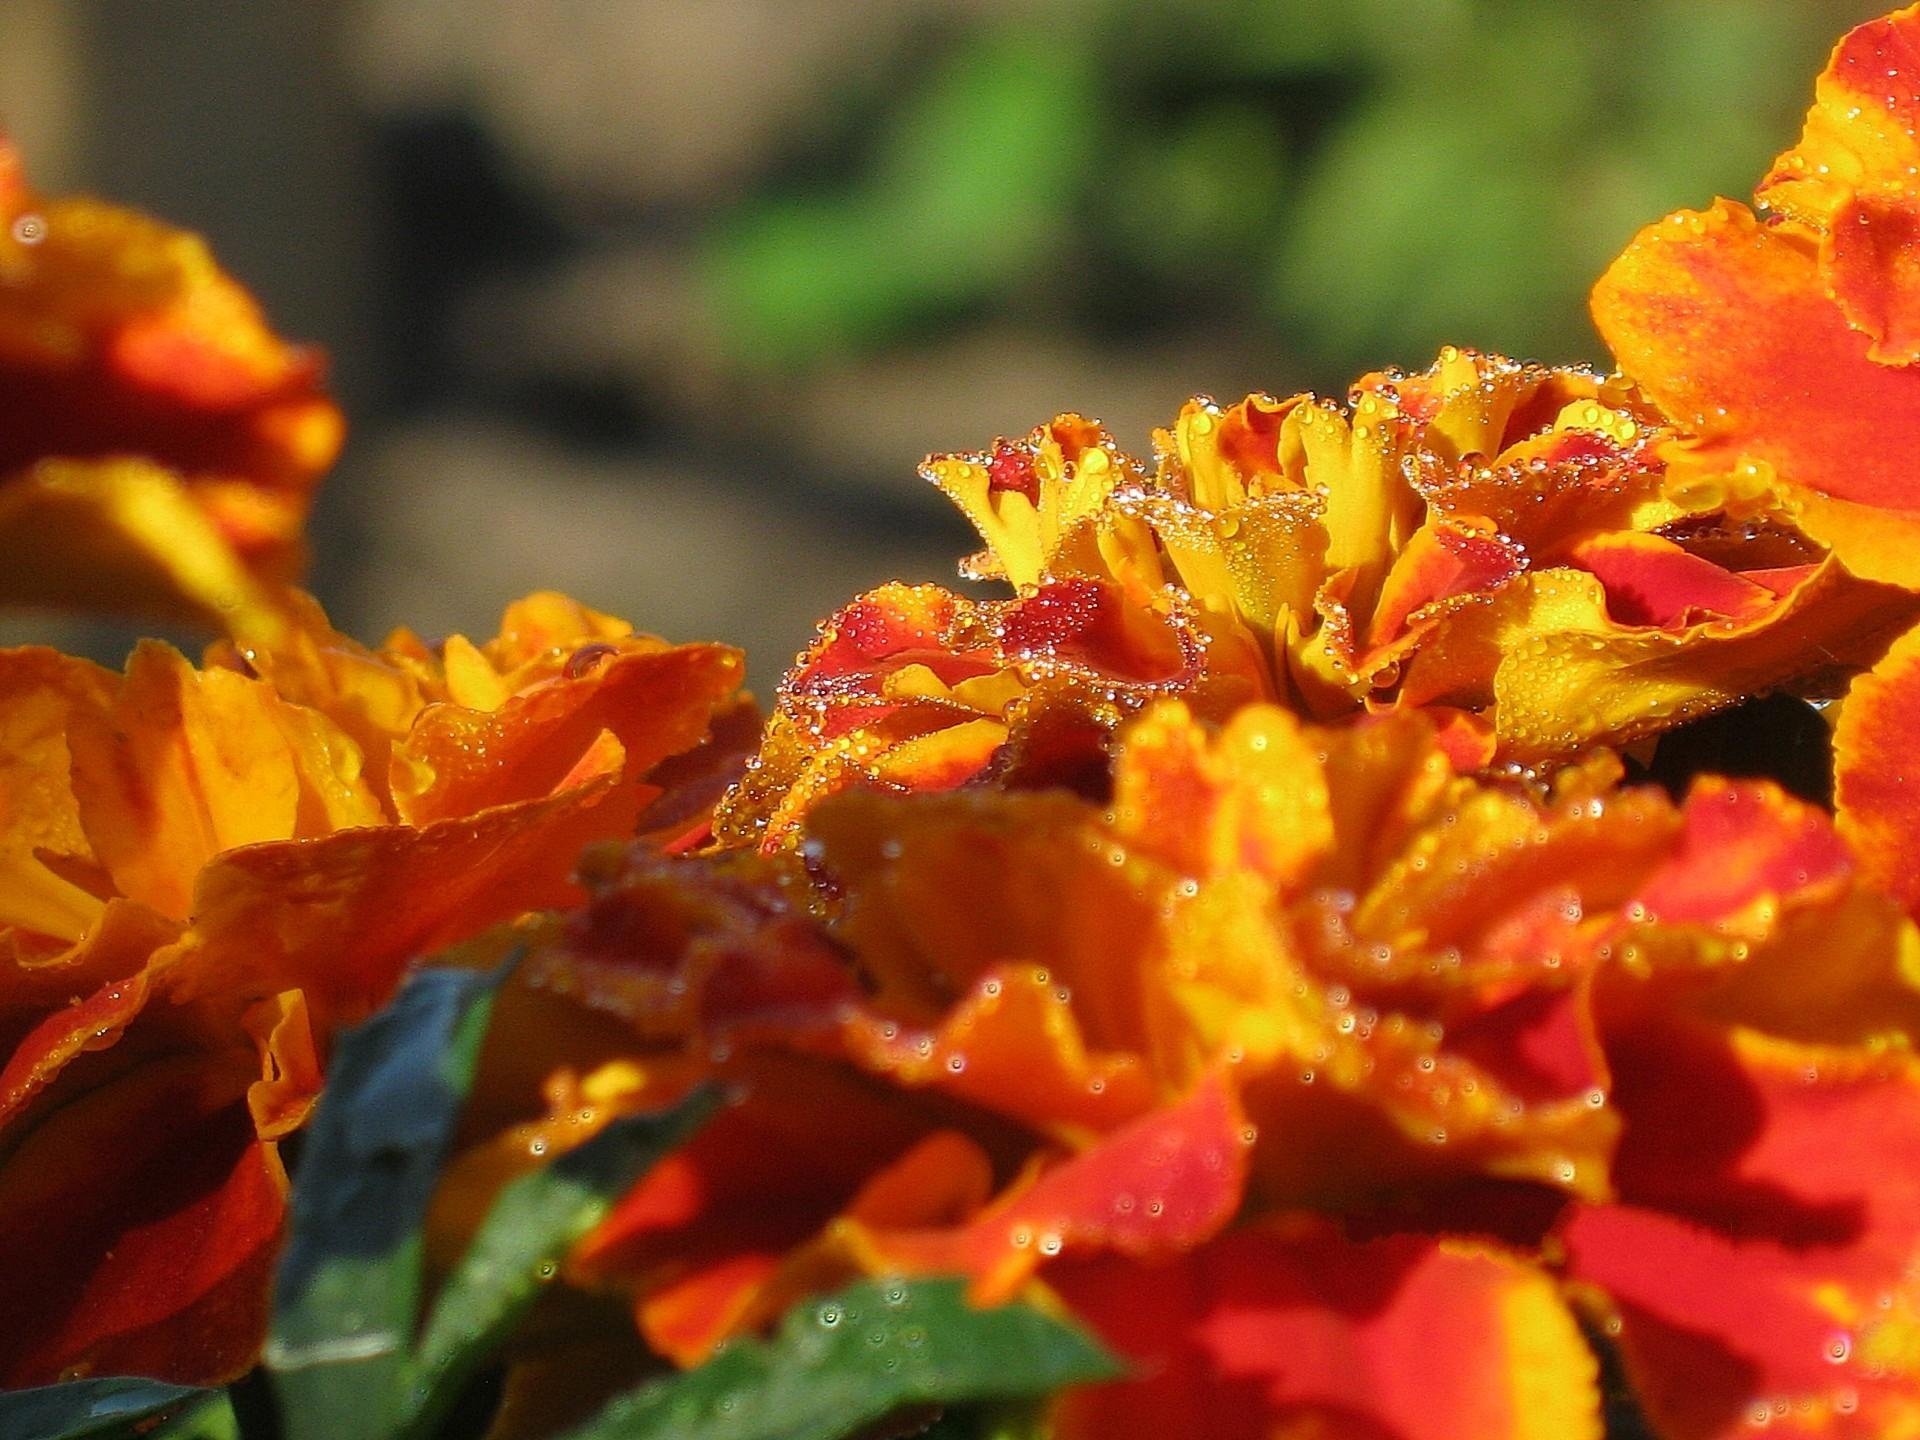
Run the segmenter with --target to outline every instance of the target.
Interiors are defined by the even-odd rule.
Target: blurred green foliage
[[[706,270],[714,312],[738,359],[777,371],[873,351],[973,317],[1120,336],[1158,329],[1219,334],[1287,356],[1323,383],[1384,363],[1420,364],[1447,341],[1557,360],[1598,356],[1583,304],[1587,288],[1636,228],[1677,207],[1749,192],[1772,155],[1792,141],[1826,51],[1846,27],[1882,8],[1875,0],[1143,0],[1060,0],[1008,10],[993,7],[939,40],[844,140],[837,174],[792,175],[748,197],[709,240]]]

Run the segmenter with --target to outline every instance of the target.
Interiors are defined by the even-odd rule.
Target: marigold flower
[[[744,1086],[744,1100],[624,1199],[574,1259],[581,1278],[633,1286],[648,1341],[683,1362],[851,1272],[963,1271],[984,1300],[1040,1285],[1140,1364],[1134,1380],[1061,1400],[1055,1435],[1135,1433],[1144,1414],[1172,1435],[1266,1435],[1289,1425],[1425,1436],[1598,1436],[1597,1360],[1575,1316],[1610,1338],[1659,1433],[1689,1439],[1744,1433],[1756,1414],[1825,1434],[1883,1435],[1920,1420],[1920,1370],[1910,1353],[1911,1259],[1920,1240],[1920,998],[1912,979],[1920,938],[1896,905],[1865,883],[1826,817],[1762,782],[1701,781],[1679,806],[1654,789],[1622,789],[1604,758],[1564,770],[1552,787],[1463,777],[1426,718],[1409,712],[1321,730],[1270,704],[1244,707],[1218,729],[1165,702],[1121,729],[1110,803],[1053,793],[838,794],[812,811],[801,856],[827,917],[817,926],[786,897],[799,872],[783,859],[604,857],[587,908],[534,934],[513,1055],[494,1057],[499,1134],[455,1165],[442,1215],[452,1225],[527,1159],[716,1073]],[[527,1034],[576,1037],[541,1104]]]
[[[1158,695],[1177,693],[1216,719],[1254,698],[1274,699],[1317,719],[1419,706],[1441,723],[1452,753],[1467,764],[1566,758],[1589,744],[1627,742],[1825,667],[1868,661],[1916,607],[1900,593],[1856,580],[1792,528],[1676,502],[1657,454],[1670,431],[1640,396],[1620,382],[1449,349],[1426,374],[1365,376],[1344,409],[1304,396],[1190,403],[1157,441],[1152,475],[1091,423],[1069,415],[986,454],[933,457],[924,472],[965,510],[989,546],[967,573],[1011,581],[1019,598],[978,604],[929,587],[885,586],[833,616],[788,677],[760,759],[719,822],[724,839],[778,845],[816,798],[848,785],[939,790],[979,777],[1095,783],[1103,767],[1102,737],[1122,715]]]
[[[1920,281],[1911,256],[1920,214],[1913,173],[1920,160],[1920,70],[1915,69],[1920,6],[1857,27],[1840,42],[1820,79],[1800,143],[1779,158],[1757,192],[1768,219],[1725,199],[1703,212],[1681,211],[1638,235],[1594,289],[1593,317],[1620,364],[1680,430],[1665,448],[1673,496],[1681,503],[1785,516],[1857,574],[1913,588],[1920,584],[1913,556],[1920,506],[1910,462],[1920,430],[1920,374],[1914,373]]]
[[[322,391],[318,354],[289,346],[270,331],[252,299],[217,267],[201,239],[131,211],[89,199],[42,197],[25,182],[15,152],[0,139],[0,540],[12,558],[0,583],[0,600],[113,607],[184,617],[230,629],[270,625],[274,586],[291,579],[303,563],[301,529],[314,483],[332,462],[343,434],[340,415]]]
[[[0,1224],[13,1322],[0,1333],[0,1384],[36,1384],[70,1373],[140,1372],[183,1381],[221,1380],[245,1370],[258,1346],[285,1185],[274,1143],[301,1124],[316,1097],[330,1035],[383,1003],[413,957],[525,912],[577,898],[569,873],[583,844],[663,828],[662,842],[705,830],[688,805],[708,789],[709,723],[732,721],[741,662],[723,646],[672,646],[550,593],[509,606],[498,639],[430,646],[404,631],[373,651],[337,635],[308,601],[273,649],[216,645],[200,670],[165,645],[142,644],[121,676],[42,648],[0,651]]]

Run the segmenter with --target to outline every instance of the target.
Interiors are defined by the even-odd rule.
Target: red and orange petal
[[[1065,794],[966,792],[913,799],[850,792],[822,808],[810,821],[811,850],[827,880],[846,899],[835,935],[850,948],[877,1010],[905,1026],[931,1026],[947,1015],[955,998],[990,980],[1011,963],[1046,969],[1054,986],[1069,991],[1084,1043],[1093,1050],[1152,1054],[1161,1017],[1155,1006],[1156,949],[1165,920],[1162,907],[1180,881],[1175,873],[1131,864],[1112,836],[1101,833],[1098,810]]]
[[[1920,913],[1920,869],[1912,860],[1920,840],[1920,727],[1920,629],[1901,638],[1872,671],[1855,678],[1842,707],[1834,735],[1835,800],[1838,829],[1852,847],[1864,872],[1913,912]]]
[[[1820,256],[1829,287],[1851,324],[1872,339],[1871,358],[1900,366],[1920,358],[1920,274],[1913,261],[1920,210],[1912,196],[1912,178],[1920,164],[1920,14],[1911,7],[1857,27],[1843,38],[1816,84],[1816,99],[1798,145],[1778,158],[1756,194],[1771,210],[1820,235]]]
[[[1138,468],[1097,424],[1075,414],[1062,414],[1018,442],[1001,438],[985,453],[929,456],[920,473],[947,494],[979,532],[988,549],[962,566],[970,578],[998,578],[1025,589],[1060,571],[1057,562],[1064,547],[1086,544],[1087,532],[1117,487],[1139,479]]]
[[[1077,1143],[1139,1115],[1155,1102],[1160,1088],[1134,1053],[1089,1048],[1064,981],[1045,969],[1013,965],[987,972],[928,1026],[902,1022],[892,1004],[869,1004],[855,966],[810,917],[790,910],[769,875],[750,864],[696,860],[669,862],[636,849],[621,855],[610,850],[589,860],[585,875],[594,897],[554,937],[537,946],[522,970],[529,986],[624,1021],[648,1041],[679,1045],[767,1044],[838,1056],[907,1090],[928,1089],[1012,1118],[1065,1143]]]
[[[258,1141],[244,1098],[247,1076],[224,1057],[186,1055],[145,1065],[63,1106],[25,1136],[0,1172],[0,1261],[7,1273],[10,1323],[0,1328],[0,1384],[23,1387],[88,1375],[140,1374],[182,1383],[216,1384],[231,1380],[252,1365],[266,1323],[268,1290],[284,1205],[285,1179],[271,1146]]]
[[[1221,714],[1264,690],[1256,660],[1228,646],[1210,654],[1209,641],[1185,607],[1136,603],[1113,582],[1075,577],[1048,582],[1016,600],[977,604],[933,587],[886,586],[833,616],[782,684],[782,699],[757,760],[715,819],[721,841],[773,849],[792,842],[807,810],[820,799],[848,787],[934,792],[1017,769],[1022,786],[1077,782],[1086,771],[1104,771],[1103,736],[1124,714],[1162,693],[1188,694],[1202,707]]]
[[[1711,485],[1730,502],[1756,505],[1776,485],[1797,525],[1831,549],[1857,575],[1898,584],[1916,584],[1909,541],[1920,524],[1920,494],[1903,459],[1920,439],[1920,376],[1874,360],[1869,336],[1852,327],[1831,297],[1814,243],[1783,228],[1763,226],[1746,208],[1722,200],[1706,213],[1681,213],[1641,232],[1597,284],[1592,298],[1595,322],[1620,363],[1686,434],[1665,449],[1674,484]]]
[[[1090,1048],[1069,992],[1049,969],[1010,966],[984,973],[931,1029],[899,1024],[884,1011],[848,1003],[838,1026],[839,1043],[850,1061],[905,1088],[930,1088],[1029,1125],[1036,1133],[1066,1143],[1082,1143],[1148,1111],[1163,1088],[1134,1052]]]
[[[1037,1270],[1060,1257],[1109,1252],[1138,1259],[1168,1259],[1205,1243],[1231,1222],[1243,1199],[1249,1150],[1255,1138],[1224,1075],[1205,1078],[1188,1097],[1145,1114],[1072,1157],[1045,1169],[1030,1165],[1028,1175],[963,1226],[937,1231],[865,1225],[868,1266],[897,1271],[965,1274],[976,1303],[992,1304],[1008,1298]]]
[[[778,1283],[789,1256],[841,1215],[867,1214],[879,1222],[909,1226],[951,1220],[954,1197],[945,1183],[926,1184],[925,1166],[959,1166],[962,1203],[977,1203],[975,1149],[941,1144],[930,1162],[920,1148],[945,1127],[939,1108],[915,1104],[841,1067],[762,1054],[719,1072],[746,1087],[743,1096],[643,1178],[575,1252],[575,1266],[586,1276],[620,1280],[636,1290],[641,1330],[655,1348],[682,1363],[696,1362],[727,1335],[768,1320],[801,1292],[780,1294]],[[895,1164],[907,1165],[916,1182],[889,1184],[884,1177]]]
[[[1815,98],[1796,146],[1779,156],[1758,189],[1759,197],[1772,210],[1812,229],[1832,229],[1832,216],[1858,191],[1904,182],[1920,162],[1920,86],[1920,9],[1911,6],[1855,27],[1840,40],[1815,85]]]
[[[1520,548],[1489,524],[1441,518],[1422,526],[1399,552],[1385,578],[1366,629],[1366,646],[1382,647],[1402,638],[1418,615],[1447,599],[1495,590],[1521,575],[1527,560]]]
[[[1054,1405],[1053,1432],[1061,1440],[1098,1440],[1120,1434],[1152,1434],[1173,1440],[1265,1440],[1275,1435],[1386,1436],[1417,1440],[1597,1440],[1601,1433],[1596,1363],[1571,1315],[1544,1273],[1498,1252],[1408,1236],[1356,1244],[1322,1220],[1238,1228],[1189,1253],[1153,1266],[1109,1253],[1049,1268],[1044,1278],[1067,1308],[1133,1365],[1132,1379],[1070,1392]]]
[[[1802,1045],[1641,1014],[1608,1025],[1607,1051],[1615,1076],[1614,1102],[1627,1121],[1615,1167],[1618,1203],[1575,1207],[1559,1231],[1568,1270],[1615,1336],[1637,1395],[1661,1434],[1680,1440],[1712,1440],[1750,1433],[1755,1424],[1792,1435],[1879,1436],[1908,1433],[1920,1424],[1920,1348],[1912,1322],[1914,1256],[1920,1253],[1920,1074],[1909,1055]]]
[[[88,199],[44,197],[21,187],[0,199],[0,417],[0,471],[13,471],[45,457],[142,456],[184,475],[247,480],[298,496],[331,461],[341,436],[339,414],[320,391],[321,362],[315,353],[288,345],[272,333],[251,297],[219,270],[201,239],[134,212]]]
[[[312,487],[340,447],[342,419],[322,391],[320,359],[273,336],[250,297],[216,267],[202,240],[130,211],[88,200],[39,197],[18,179],[18,161],[8,148],[5,164],[16,180],[0,198],[0,536],[21,559],[0,583],[0,599],[148,610],[255,635],[270,635],[279,623],[273,589],[303,563],[301,529]]]
[[[1571,546],[1570,560],[1602,582],[1609,616],[1621,624],[1676,629],[1711,619],[1754,620],[1776,604],[1781,595],[1809,577],[1815,567],[1805,566],[1759,580],[1742,576],[1686,551],[1681,545],[1654,534],[1627,532],[1595,536]]]
[[[1770,784],[1703,777],[1689,790],[1681,811],[1682,826],[1677,847],[1636,891],[1629,910],[1660,925],[1709,927],[1722,934],[1764,935],[1783,904],[1827,901],[1855,874],[1854,860],[1824,812],[1789,797]]]

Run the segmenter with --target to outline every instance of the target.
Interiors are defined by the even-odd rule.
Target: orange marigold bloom
[[[1827,546],[1855,574],[1920,589],[1914,542],[1920,531],[1920,491],[1910,461],[1920,438],[1920,348],[1920,273],[1913,260],[1920,222],[1914,177],[1920,151],[1920,7],[1910,7],[1849,32],[1820,78],[1800,143],[1779,158],[1757,192],[1768,218],[1723,199],[1704,212],[1683,211],[1641,232],[1594,289],[1593,317],[1622,367],[1680,428],[1665,449],[1677,501],[1731,507],[1743,513],[1780,515]]]
[[[15,152],[0,139],[0,541],[11,557],[0,585],[0,600],[113,607],[188,618],[229,630],[272,624],[273,586],[292,578],[303,564],[302,526],[314,483],[333,461],[342,437],[342,418],[321,389],[322,360],[275,337],[248,294],[219,270],[201,238],[124,209],[89,199],[43,197],[25,182]]]
[[[0,651],[0,1226],[10,1323],[0,1329],[0,1385],[38,1384],[65,1374],[132,1372],[191,1382],[229,1379],[253,1362],[286,1186],[274,1143],[301,1124],[315,1099],[331,1034],[382,1004],[413,957],[529,911],[578,898],[569,873],[583,844],[658,829],[664,842],[698,835],[708,767],[732,747],[740,658],[721,646],[672,646],[553,594],[511,605],[496,640],[428,645],[404,631],[373,651],[337,635],[308,601],[272,650],[216,645],[200,670],[167,646],[143,643],[120,675],[42,648]]]
[[[1157,695],[1178,693],[1209,717],[1262,697],[1320,719],[1419,706],[1441,722],[1451,753],[1466,763],[1563,759],[1594,743],[1624,743],[1826,667],[1869,660],[1916,604],[1896,591],[1856,580],[1791,527],[1675,499],[1659,453],[1670,432],[1645,400],[1622,382],[1449,349],[1426,374],[1365,376],[1344,409],[1304,396],[1190,403],[1157,442],[1152,474],[1091,423],[1070,415],[984,454],[933,457],[924,472],[964,509],[989,546],[967,573],[1011,581],[1019,598],[978,604],[929,587],[886,586],[833,616],[788,677],[760,759],[719,823],[725,840],[778,845],[813,801],[846,785],[942,790],[972,778],[1099,784],[1103,736],[1122,715]]]
[[[1323,730],[1271,705],[1246,706],[1217,728],[1166,702],[1121,729],[1109,804],[1060,793],[841,794],[811,812],[799,859],[604,857],[587,908],[538,931],[517,992],[515,1043],[488,1061],[497,1135],[454,1166],[440,1220],[455,1231],[525,1158],[718,1073],[743,1086],[742,1100],[622,1200],[574,1259],[581,1278],[632,1287],[648,1341],[684,1363],[851,1272],[963,1271],[984,1301],[1041,1286],[1138,1363],[1132,1380],[1063,1397],[1053,1432],[1067,1440],[1120,1433],[1256,1437],[1295,1428],[1419,1437],[1598,1436],[1598,1361],[1575,1316],[1609,1338],[1658,1433],[1690,1440],[1744,1434],[1756,1416],[1824,1435],[1880,1436],[1920,1422],[1911,1264],[1920,1242],[1919,935],[1897,906],[1863,881],[1827,817],[1763,783],[1702,780],[1680,805],[1653,789],[1620,789],[1606,759],[1564,769],[1553,785],[1463,777],[1428,719],[1410,712]],[[540,1100],[541,1034],[574,1037]],[[785,897],[803,867],[826,914],[817,924]]]

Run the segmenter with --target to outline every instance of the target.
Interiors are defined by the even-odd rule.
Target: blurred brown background
[[[1809,0],[594,0],[0,0],[0,111],[43,189],[93,189],[203,231],[288,335],[325,344],[355,429],[317,514],[315,587],[344,626],[373,640],[394,624],[488,632],[504,599],[549,584],[667,635],[744,643],[764,688],[836,603],[884,578],[947,579],[968,535],[913,468],[927,450],[979,447],[1071,407],[1100,417],[1135,447],[1192,392],[1341,388],[1365,368],[1424,365],[1444,340],[1559,360],[1596,360],[1584,290],[1637,225],[1720,192],[1741,196],[1796,131],[1823,56],[1842,30],[1883,5]]]

